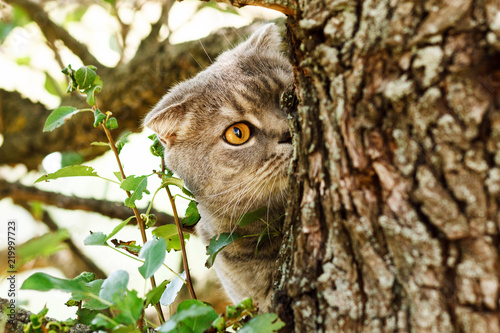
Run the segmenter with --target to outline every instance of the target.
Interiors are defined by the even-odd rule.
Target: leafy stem
[[[115,144],[114,140],[109,130],[103,122],[101,125],[106,135],[116,159],[120,172],[122,180],[125,180],[126,178],[119,155],[118,151]],[[144,245],[147,241],[147,238],[145,230],[145,225],[136,206],[134,204],[133,211],[139,226],[142,238]],[[156,303],[154,306],[159,316],[161,323],[165,322],[165,318],[160,304]],[[154,276],[151,276],[150,279],[151,285],[153,289],[156,288],[156,282]],[[127,195],[130,199],[131,195],[130,191],[126,191]],[[108,116],[112,113],[108,113]]]
[[[118,185],[121,185],[121,183],[117,181],[104,177],[97,175],[96,177],[110,182],[114,183]]]
[[[159,187],[154,193],[151,200],[149,205],[145,214],[148,215],[149,215],[153,205],[153,203],[155,199],[157,194],[161,189],[161,187]]]
[[[185,246],[184,237],[180,221],[178,216],[174,197],[172,195],[168,185],[165,186],[165,187],[171,206],[173,210],[174,218],[177,229],[179,236],[181,248],[183,264],[186,274],[186,278],[187,286],[189,290],[192,299],[197,299],[192,283],[187,257]],[[166,169],[163,156],[161,159],[162,172],[164,175]]]
[[[128,257],[139,262],[144,263],[144,261],[134,256],[121,251],[118,249],[106,243],[106,246],[118,252],[119,253]],[[165,263],[161,264],[165,267],[177,277],[181,280],[182,280],[184,284],[188,284],[187,283],[183,277],[167,265]]]

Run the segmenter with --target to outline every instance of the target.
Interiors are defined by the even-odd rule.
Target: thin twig
[[[69,195],[65,195],[60,193],[41,190],[33,186],[27,186],[18,182],[10,183],[0,178],[0,200],[8,197],[18,203],[30,202],[37,201],[49,206],[57,207],[69,210],[80,210],[88,212],[96,212],[104,216],[124,220],[130,217],[130,210],[119,202],[100,199],[83,198]],[[151,209],[148,213],[156,214],[158,220],[157,225],[174,224],[175,222],[172,216],[154,209]],[[189,232],[189,228],[184,228],[183,232]],[[131,220],[130,225],[137,223]]]
[[[102,126],[110,144],[112,150],[118,163],[122,180],[125,180],[126,178],[119,156],[119,154],[116,148],[115,143],[107,127],[103,123]],[[137,209],[134,204],[133,211],[139,226],[141,233],[142,238],[144,245],[147,241],[147,237],[145,231],[145,227],[144,222],[141,217]],[[165,318],[162,311],[160,303],[157,303],[154,305],[158,313],[161,323],[165,322]],[[156,284],[155,279],[153,274],[150,279],[152,289],[156,288]],[[130,192],[126,191],[127,196],[130,198],[131,196]]]
[[[121,40],[120,41],[121,43],[120,48],[121,46],[120,53],[120,63],[123,63],[124,51],[126,47],[126,40],[128,33],[130,29],[130,26],[124,23],[119,15],[116,1],[112,3],[111,11],[113,16],[115,16],[115,17],[118,22],[120,26],[120,33],[119,35]]]
[[[47,41],[46,43],[51,50],[53,51],[54,55],[56,61],[60,67],[61,70],[65,68],[66,66],[64,65],[59,51],[55,44],[50,41]],[[69,77],[67,77],[66,78],[69,82]]]
[[[186,282],[192,299],[197,299],[192,283],[187,257],[185,246],[184,237],[180,221],[177,212],[175,201],[172,195],[168,186],[168,184],[165,188],[169,198],[171,206],[173,210],[174,218],[177,229],[179,236],[181,248],[182,257],[184,269],[186,273]],[[162,156],[162,173],[165,173],[165,166],[164,159]]]
[[[158,37],[162,26],[166,26],[168,29],[168,25],[169,13],[171,8],[175,0],[167,0],[163,2],[162,11],[159,18],[155,23],[151,25],[151,30],[148,36],[142,40],[138,48],[136,55],[142,52],[149,47],[152,43],[158,43]],[[167,44],[170,37],[170,32],[167,38]]]

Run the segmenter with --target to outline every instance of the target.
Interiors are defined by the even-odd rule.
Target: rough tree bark
[[[292,332],[500,332],[499,286],[500,222],[500,3],[496,0],[474,1],[470,0],[400,1],[394,0],[338,1],[298,1],[296,15],[287,22],[292,47],[291,51],[299,100],[296,128],[297,158],[293,171],[288,214],[273,304]]]

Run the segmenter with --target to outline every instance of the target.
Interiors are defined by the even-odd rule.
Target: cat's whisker
[[[268,203],[267,208],[268,206],[267,215],[267,221],[270,221],[270,215],[269,217],[271,205],[271,201],[274,191],[273,191],[275,184],[276,181],[278,177],[277,175],[274,175],[273,180],[273,182],[271,186],[271,191],[269,193],[268,199]]]
[[[192,58],[193,58],[200,68],[202,70],[204,70],[204,68],[193,55],[190,51],[189,53]]]
[[[254,179],[254,183],[249,187],[247,187],[245,192],[240,194],[236,202],[233,206],[233,208],[231,216],[231,225],[235,218],[238,219],[242,215],[248,212],[248,207],[252,205],[253,203],[253,199],[256,193],[261,192],[261,188],[263,187],[260,181],[259,180],[255,181]],[[242,209],[238,209],[239,205],[239,203],[244,200],[246,200],[246,204]],[[252,195],[248,198],[248,195],[253,189],[253,191]]]
[[[213,197],[225,194],[232,192],[235,188],[242,186],[242,182],[247,181],[247,179],[224,180],[218,179],[211,177],[206,177],[206,179],[210,179],[212,181],[217,181],[223,183],[235,183],[235,185],[222,191],[208,195],[203,196],[199,194],[198,198],[213,198]],[[267,169],[267,164],[261,168],[267,170],[266,174],[261,177],[264,178],[268,176],[269,175],[273,175],[275,171],[275,168],[271,169]],[[255,181],[256,176],[254,175],[250,175],[252,176],[247,176],[249,177],[253,176],[252,178],[252,182]],[[273,164],[274,160],[271,160],[268,164]],[[278,163],[280,164],[275,166],[277,167],[281,167],[281,163]],[[247,182],[250,183],[250,181]]]
[[[221,195],[229,193],[234,192],[234,190],[242,187],[244,188],[248,185],[245,184],[252,184],[255,178],[255,175],[249,175],[248,177],[243,179],[239,179],[238,181],[234,181],[235,185],[231,187],[225,189],[225,190],[210,194],[211,195],[199,196],[197,197],[200,199],[213,199],[214,197],[221,196]]]
[[[212,59],[208,53],[201,40],[199,40],[199,42],[202,48],[210,61],[211,64],[213,64],[213,60]]]
[[[219,217],[226,214],[230,208],[235,206],[241,198],[245,197],[245,193],[251,190],[257,184],[254,182],[255,176],[246,178],[244,184],[240,183],[233,188],[242,188],[236,192],[232,197],[231,195],[231,200],[227,201],[224,205],[220,207],[211,214],[208,218]],[[221,211],[223,211],[216,216],[214,215]],[[222,221],[223,219],[219,219]]]
[[[274,171],[275,167],[268,170],[268,172],[260,176],[256,182],[260,187],[255,189],[251,197],[247,199],[247,203],[243,209],[239,212],[240,216],[248,212],[254,205],[258,198],[262,197],[261,194],[265,189],[270,187],[270,190],[268,192],[270,196],[274,193],[274,188],[276,180],[278,176]],[[269,200],[267,205],[268,209],[268,221],[269,219],[269,213],[271,206],[271,200]],[[268,175],[272,177],[268,179]],[[261,207],[253,207],[257,209]]]
[[[231,226],[236,216],[236,222],[240,216],[245,214],[249,212],[251,208],[257,200],[260,197],[266,186],[266,184],[262,182],[257,182],[258,186],[254,186],[254,190],[251,196],[247,200],[246,204],[245,205],[242,209],[238,210],[237,214],[235,214],[235,209],[233,209],[233,213],[231,216]],[[234,232],[238,226],[235,223],[234,227],[231,227],[232,232]]]
[[[230,44],[231,48],[234,48],[234,46],[231,42],[227,37],[227,36],[222,29],[222,33],[227,42]],[[234,28],[233,26],[233,30],[237,32],[238,31],[234,29]]]
[[[243,40],[245,39],[245,37],[241,35],[238,31],[238,30],[233,27],[231,27],[231,28],[240,39]]]

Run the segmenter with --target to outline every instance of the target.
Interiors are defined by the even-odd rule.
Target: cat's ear
[[[144,126],[149,128],[155,132],[164,145],[168,146],[174,143],[177,135],[176,133],[182,122],[185,114],[184,101],[176,104],[168,105],[161,100],[156,107],[151,111],[149,112],[144,121]]]
[[[259,50],[259,51],[270,50],[274,51],[279,49],[282,41],[279,29],[275,24],[271,23],[265,25],[254,32],[246,42],[247,46]]]

